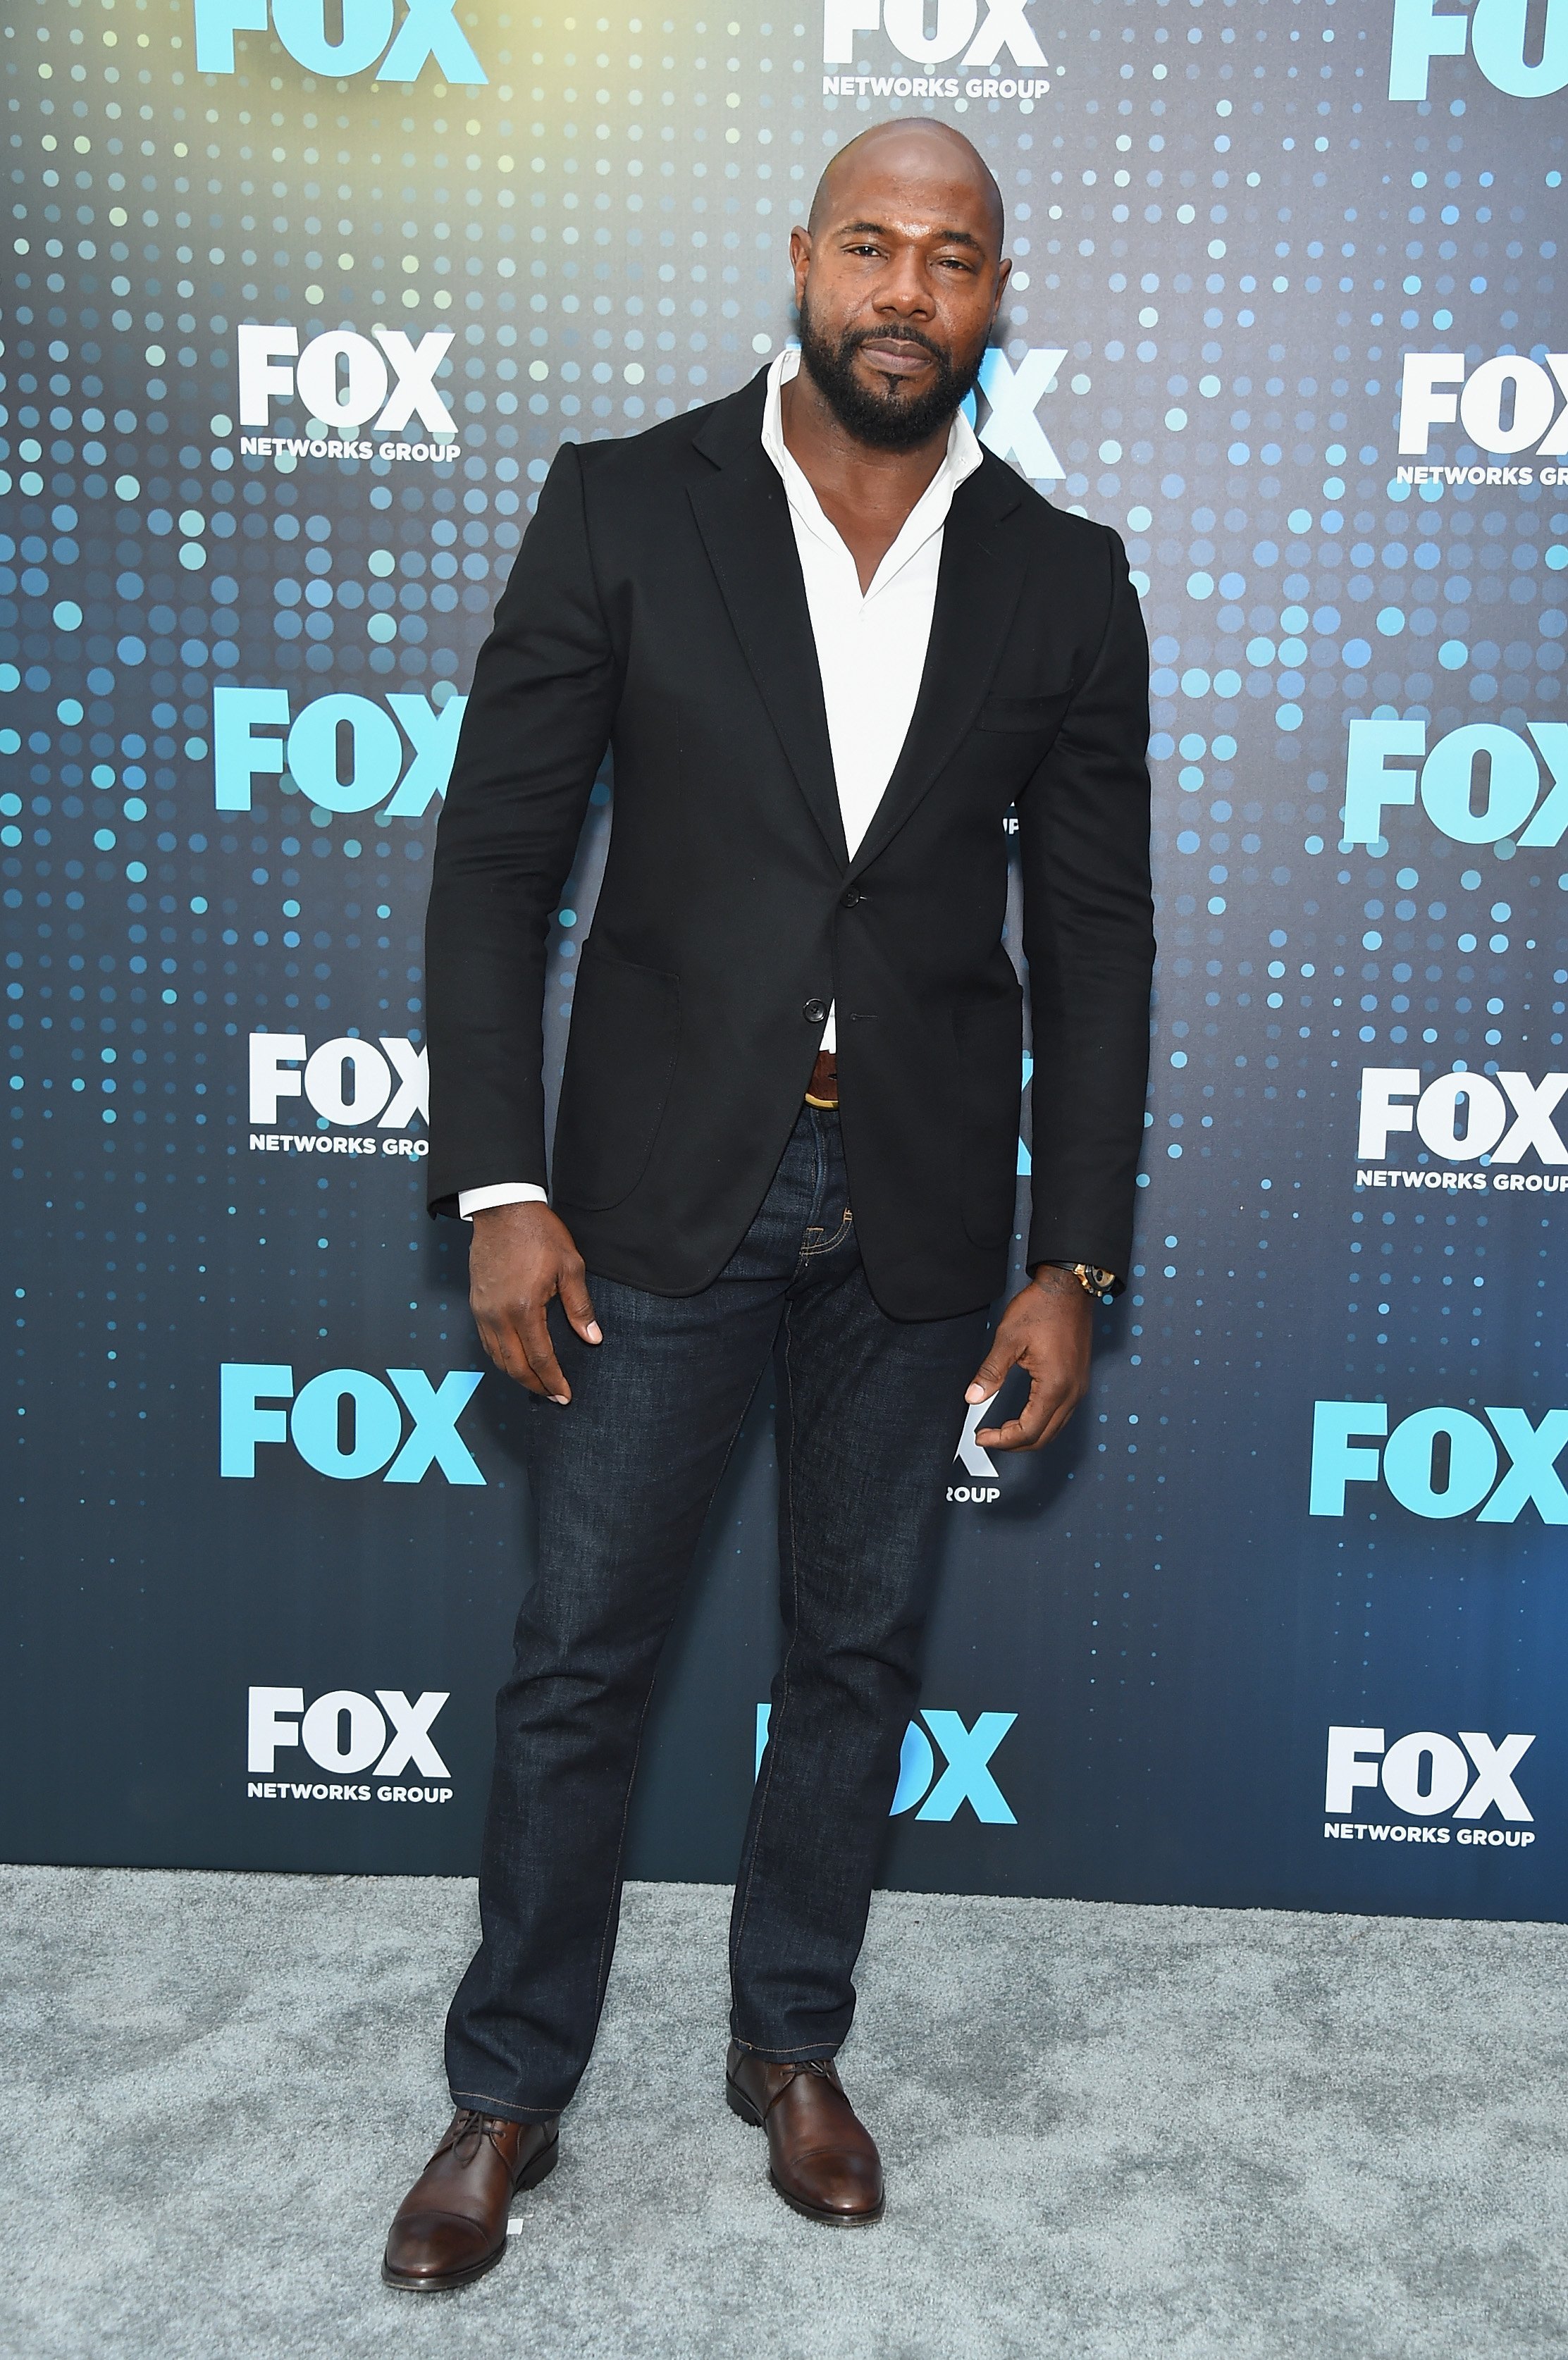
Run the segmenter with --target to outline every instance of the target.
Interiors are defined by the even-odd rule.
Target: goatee
[[[948,424],[975,384],[986,346],[985,337],[961,365],[955,365],[951,355],[925,333],[910,326],[849,329],[834,343],[817,333],[806,301],[798,307],[802,362],[846,432],[874,448],[899,452],[917,447]],[[874,388],[864,386],[853,372],[854,358],[865,344],[891,334],[927,352],[937,366],[935,377],[921,392],[906,393],[901,379],[882,377]]]

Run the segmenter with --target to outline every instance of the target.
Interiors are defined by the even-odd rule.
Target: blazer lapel
[[[1000,463],[989,460],[959,488],[946,521],[932,626],[921,685],[905,740],[885,791],[850,869],[857,875],[882,851],[927,792],[970,727],[995,669],[1023,585],[1025,571],[1025,537],[1008,524],[1025,496],[1017,478]]]
[[[781,479],[761,446],[760,379],[717,410],[696,445],[717,465],[714,475],[689,492],[696,519],[738,639],[806,801],[840,868],[848,858],[814,637],[788,504]]]

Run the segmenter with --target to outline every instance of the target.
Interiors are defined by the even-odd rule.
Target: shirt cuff
[[[517,1203],[548,1202],[546,1189],[536,1184],[517,1183],[494,1185],[459,1191],[458,1208],[461,1218],[471,1219],[477,1211]]]

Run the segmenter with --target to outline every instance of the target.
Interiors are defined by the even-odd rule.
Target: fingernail
[[[570,1399],[569,1394],[565,1393],[550,1396],[553,1402],[559,1405],[568,1405]]]
[[[585,1333],[587,1340],[595,1344],[602,1342],[602,1333],[596,1320],[587,1324]]]
[[[987,1398],[984,1388],[977,1382],[972,1384],[966,1390],[965,1399],[971,1404],[980,1403]]]

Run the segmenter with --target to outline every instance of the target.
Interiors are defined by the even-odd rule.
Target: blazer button
[[[851,887],[845,891],[841,898],[840,906],[847,910],[856,908],[865,898],[863,891],[857,887]]]
[[[827,1002],[819,999],[813,998],[804,1004],[802,1012],[804,1019],[809,1023],[818,1023],[825,1021],[828,1011]]]

